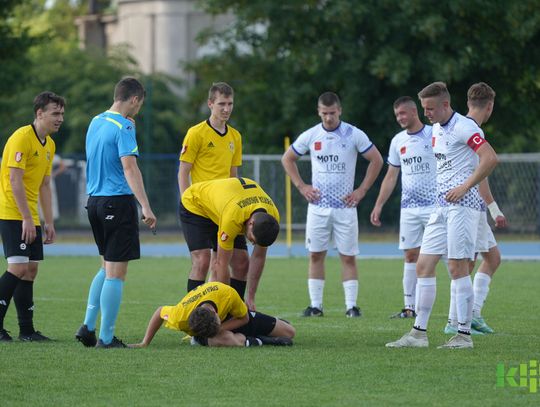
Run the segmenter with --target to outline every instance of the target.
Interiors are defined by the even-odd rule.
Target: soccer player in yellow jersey
[[[51,200],[50,177],[53,158],[55,153],[55,144],[50,135],[58,131],[63,122],[65,100],[52,92],[44,92],[34,97],[34,120],[32,124],[19,128],[9,137],[3,152],[0,174],[0,227],[3,243],[4,254],[8,262],[7,270],[0,278],[0,342],[7,342],[13,340],[4,328],[3,322],[12,297],[17,309],[21,341],[42,341],[50,339],[34,329],[33,322],[33,284],[37,276],[39,260],[43,260],[43,243],[49,244],[55,241],[55,232]],[[43,242],[38,209],[38,198],[43,211],[44,221],[43,231],[45,236]]]
[[[225,179],[196,183],[185,190],[180,203],[180,218],[184,234],[190,252],[210,242],[217,252],[212,265],[212,276],[214,280],[229,284],[229,271],[228,266],[233,254],[234,242],[238,235],[243,235],[255,245],[249,262],[247,298],[246,302],[250,310],[255,310],[255,294],[265,264],[267,249],[275,240],[279,232],[279,213],[274,203],[255,181],[245,178],[229,178]]]
[[[211,113],[208,119],[190,128],[185,136],[181,150],[178,177],[179,189],[181,196],[191,183],[234,177],[237,177],[237,169],[242,163],[242,142],[240,133],[228,124],[234,105],[234,92],[231,86],[223,82],[213,83],[209,91],[207,103]],[[246,241],[244,235],[240,235],[236,238],[230,265],[232,270],[230,283],[238,292],[243,299],[245,291],[249,261]],[[205,282],[211,261],[212,245],[208,242],[201,242],[201,246],[193,247],[191,253],[192,267],[188,278],[187,292]]]
[[[148,346],[164,322],[165,327],[173,330],[182,331],[194,337],[196,342],[204,346],[260,346],[264,344],[283,346],[292,345],[292,339],[295,334],[295,329],[286,321],[258,312],[248,312],[247,306],[241,299],[236,290],[225,284],[218,282],[208,282],[191,291],[175,306],[162,306],[157,308],[149,322],[143,341],[129,346],[138,348]]]

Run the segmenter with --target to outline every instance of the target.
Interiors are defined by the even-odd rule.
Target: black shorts
[[[182,227],[182,231],[190,252],[203,249],[212,249],[213,251],[217,251],[217,242],[218,226],[210,219],[195,214],[189,211],[180,202],[179,214]],[[234,249],[247,250],[247,243],[244,235],[238,235],[234,241]]]
[[[133,195],[109,196],[93,196],[89,197],[87,205],[88,216],[96,244],[99,250],[99,254],[103,256],[105,261],[118,262],[123,262],[140,258],[139,224],[138,211],[135,199]]]
[[[43,246],[41,226],[36,226],[36,238],[33,243],[28,245],[21,239],[22,231],[22,221],[18,220],[0,220],[0,226],[3,245],[4,255],[6,258],[14,256],[22,256],[27,257],[31,260],[36,261],[43,260]]]

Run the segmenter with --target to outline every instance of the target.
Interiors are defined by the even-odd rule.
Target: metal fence
[[[509,222],[508,232],[515,233],[540,234],[540,154],[499,154],[500,162],[489,179],[493,194]],[[179,198],[177,182],[178,159],[177,155],[141,155],[139,162],[151,204],[158,218],[160,228],[178,228],[177,211]],[[86,202],[85,187],[85,162],[79,157],[68,157],[63,160],[67,166],[66,170],[56,178],[60,215],[57,228],[88,228],[85,207]],[[272,198],[285,219],[285,174],[280,161],[281,155],[244,155],[244,161],[239,175],[256,180]],[[396,232],[399,226],[399,214],[400,196],[398,187],[385,206],[382,215],[383,229],[371,227],[369,217],[386,169],[383,170],[377,181],[358,208],[360,231],[375,232],[381,230],[385,232]],[[307,204],[294,187],[292,197],[292,219],[294,230],[304,230]],[[311,177],[309,157],[303,157],[298,163],[299,171],[307,182]],[[356,185],[360,183],[368,163],[360,158],[357,166]]]

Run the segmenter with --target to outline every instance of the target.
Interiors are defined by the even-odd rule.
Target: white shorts
[[[493,232],[488,222],[487,217],[487,212],[483,212],[480,218],[477,237],[475,251],[477,253],[484,253],[490,251],[488,250],[498,245],[497,244]]]
[[[424,232],[420,253],[436,255],[447,255],[448,259],[474,259],[479,220],[482,212],[471,208],[457,206],[438,207],[431,215]]]
[[[311,252],[322,252],[328,250],[331,242],[334,244],[331,246],[336,248],[341,255],[354,256],[359,253],[358,246],[358,221],[356,208],[323,208],[309,203],[308,207],[306,225],[306,248]]]
[[[400,230],[399,234],[400,236],[399,249],[402,250],[417,248],[421,246],[424,230],[429,220],[431,214],[435,209],[434,205],[429,207],[407,208],[402,208],[400,214]]]

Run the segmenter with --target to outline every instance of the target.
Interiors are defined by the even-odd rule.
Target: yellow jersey
[[[218,234],[217,238],[219,246],[227,250],[233,250],[234,240],[238,234],[245,234],[245,223],[256,210],[263,210],[275,218],[279,224],[279,212],[273,201],[255,181],[247,178],[229,178],[225,179],[196,183],[190,186],[182,196],[182,204],[189,211],[195,214],[212,220],[218,227]]]
[[[30,211],[35,224],[39,226],[38,202],[39,190],[45,176],[50,175],[55,151],[55,143],[48,134],[42,144],[32,124],[17,129],[9,138],[4,148],[0,172],[0,219],[7,220],[22,220],[22,216],[14,197],[10,180],[10,168],[19,168],[24,170],[23,182]]]
[[[236,290],[223,283],[217,282],[210,282],[202,285],[189,292],[176,306],[163,306],[160,313],[160,317],[164,320],[165,327],[175,330],[179,330],[193,336],[193,332],[190,330],[188,321],[191,313],[203,302],[211,302],[216,306],[219,317],[222,323],[228,315],[237,318],[244,318],[248,311],[247,305],[241,299]]]
[[[191,177],[192,183],[217,179],[230,178],[230,167],[237,167],[242,165],[242,145],[240,132],[226,124],[226,134],[221,134],[211,126],[208,119],[190,128],[187,133],[184,139],[179,160],[192,164],[191,173]]]

